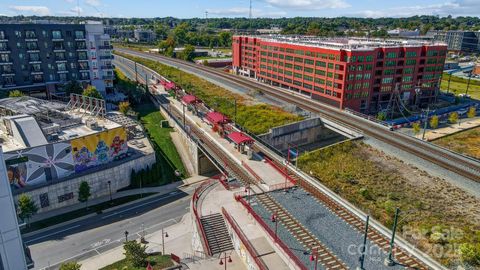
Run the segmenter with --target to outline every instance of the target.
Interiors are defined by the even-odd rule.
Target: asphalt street
[[[129,231],[128,238],[130,240],[139,238],[144,231],[148,234],[179,222],[183,216],[189,211],[190,194],[193,190],[193,186],[182,190],[179,189],[168,194],[157,196],[122,207],[110,212],[97,215],[80,221],[24,238],[24,242],[29,246],[35,265],[35,269],[55,269],[60,263],[70,260],[78,261],[101,253],[121,245],[125,238],[125,231]]]

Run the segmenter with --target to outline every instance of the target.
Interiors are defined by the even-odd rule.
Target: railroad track
[[[304,248],[316,254],[317,260],[321,264],[327,269],[348,269],[347,265],[331,252],[327,247],[322,244],[318,238],[307,229],[299,222],[284,208],[274,199],[268,193],[258,194],[255,198],[271,213],[275,215],[276,218],[276,222],[280,222],[297,240],[300,243],[304,246]]]
[[[338,258],[284,208],[274,199],[264,191],[257,180],[253,177],[243,168],[222,151],[195,125],[191,125],[193,134],[198,138],[205,148],[215,159],[223,161],[226,169],[230,175],[234,177],[246,186],[256,186],[259,192],[252,189],[258,200],[270,213],[275,214],[279,220],[292,235],[308,250],[316,250],[318,257],[318,261],[328,269],[348,269],[346,265]],[[314,196],[318,203],[329,209],[345,222],[358,231],[364,233],[365,222],[310,183],[292,171],[287,169],[288,176],[299,186]],[[407,254],[404,250],[395,245],[393,250],[393,254],[397,262],[409,268],[425,270],[430,269],[416,258]],[[388,238],[375,229],[370,227],[368,233],[368,239],[388,253],[390,247]],[[171,113],[180,121],[183,117],[182,113],[175,106]],[[284,168],[280,161],[272,157],[269,158],[280,168]],[[266,154],[259,146],[254,145],[254,151],[260,151]],[[155,99],[159,102],[162,97],[157,95],[153,95]],[[132,68],[127,65],[122,65],[125,67],[132,71]],[[144,78],[139,78],[140,82],[145,82]]]
[[[363,234],[365,230],[365,222],[357,216],[335,201],[326,194],[301,177],[296,174],[291,170],[287,170],[287,174],[295,183],[297,185],[313,195],[316,201],[320,204],[329,209],[336,215],[353,228]],[[428,268],[416,258],[408,255],[404,250],[395,245],[394,244],[393,254],[397,262],[412,269],[418,269],[427,270]],[[385,252],[389,252],[390,246],[390,240],[386,236],[370,226],[368,232],[367,236],[369,240],[377,245]],[[282,164],[271,156],[273,162],[280,168],[284,168]],[[255,151],[262,151],[260,148],[256,147]]]
[[[384,142],[397,148],[412,154],[437,165],[474,181],[480,182],[480,163],[477,161],[440,148],[436,146],[405,135],[389,131],[385,127],[381,127],[367,120],[358,118],[340,110],[307,98],[292,94],[282,89],[269,86],[258,82],[252,81],[214,69],[180,60],[158,55],[154,55],[126,49],[115,49],[121,52],[140,57],[173,63],[182,66],[197,69],[233,83],[244,88],[260,90],[264,93],[317,114],[321,116],[354,128],[361,131],[366,135]]]

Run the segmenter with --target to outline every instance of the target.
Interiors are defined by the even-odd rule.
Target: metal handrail
[[[262,259],[260,259],[258,252],[255,250],[253,246],[242,231],[241,230],[236,222],[233,217],[232,218],[223,206],[222,208],[222,213],[227,221],[230,225],[233,230],[237,235],[242,243],[245,247],[247,251],[253,259],[258,267],[259,270],[267,270],[269,269],[266,265]]]

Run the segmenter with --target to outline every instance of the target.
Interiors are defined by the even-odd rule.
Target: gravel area
[[[480,184],[468,179],[437,165],[430,162],[424,160],[416,156],[398,149],[381,141],[369,137],[364,139],[364,142],[369,145],[384,152],[386,154],[397,158],[401,160],[407,164],[414,166],[426,172],[432,176],[441,178],[445,180],[451,184],[456,186],[467,192],[475,197],[480,198]]]
[[[285,194],[282,190],[270,193],[275,199],[307,228],[326,246],[336,255],[352,269],[360,265],[358,259],[361,254],[361,246],[363,242],[363,234],[349,225],[303,189],[291,189]],[[388,267],[384,265],[384,260],[388,255],[375,244],[367,240],[365,263],[364,265],[365,269],[404,269],[400,266]]]

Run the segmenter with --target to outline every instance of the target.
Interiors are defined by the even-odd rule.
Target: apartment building
[[[434,40],[448,44],[448,50],[461,52],[474,53],[480,53],[480,32],[470,31],[452,30],[450,31],[428,31],[427,35],[433,36]]]
[[[394,97],[400,100],[407,106],[423,107],[434,101],[437,94],[445,60],[447,49],[445,44],[413,40],[396,40],[349,38],[326,38],[279,36],[233,36],[233,70],[238,74],[252,77],[275,86],[279,86],[305,95],[330,105],[343,109],[347,108],[366,113],[374,113],[387,108]]]
[[[113,90],[112,48],[109,36],[104,33],[102,24],[98,22],[88,22],[84,24],[0,24],[0,91],[7,91],[15,89],[32,92],[44,92],[52,94],[60,90],[63,84],[75,79],[84,85],[93,84],[103,95]]]

